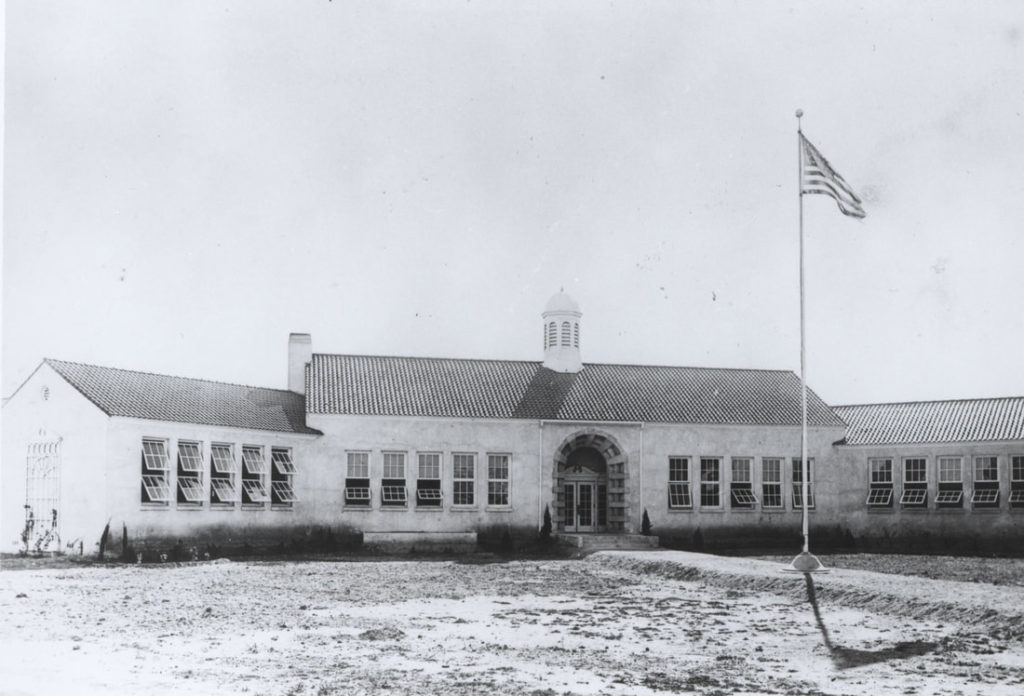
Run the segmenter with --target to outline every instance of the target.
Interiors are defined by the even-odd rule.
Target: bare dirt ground
[[[841,569],[811,577],[782,573],[778,562],[663,551],[599,553],[582,560],[465,564],[449,561],[337,562],[214,562],[184,565],[59,567],[0,572],[0,694],[523,694],[550,696],[566,694],[1022,694],[1024,685],[1024,588]]]

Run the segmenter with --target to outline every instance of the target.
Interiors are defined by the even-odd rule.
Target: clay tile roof
[[[224,426],[255,430],[310,434],[320,433],[305,426],[304,396],[292,392],[154,374],[47,359],[43,360],[88,399],[108,415],[154,420]]]
[[[587,364],[579,374],[554,373],[536,362],[314,354],[306,378],[309,413],[492,418],[727,424],[800,425],[800,381],[792,371],[777,371]],[[810,425],[840,427],[845,425],[817,395],[808,390],[808,421]]]
[[[833,411],[849,425],[843,445],[899,444],[990,441],[1001,440],[1024,440],[1024,397],[836,406]]]

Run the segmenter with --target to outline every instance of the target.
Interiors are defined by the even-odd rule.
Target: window
[[[926,501],[927,493],[926,489],[904,489],[901,499],[901,505],[905,506],[917,506],[922,507],[926,505]]]
[[[870,507],[891,507],[893,498],[893,463],[891,458],[871,458],[869,462],[870,476],[869,491],[866,505]]]
[[[721,505],[720,498],[720,479],[721,475],[719,458],[706,457],[701,459],[700,466],[701,487],[700,492],[702,507],[718,507]]]
[[[205,495],[202,482],[203,465],[199,443],[180,441],[178,445],[177,480],[178,487],[177,494],[177,502],[179,506],[188,507],[201,506]]]
[[[793,505],[794,509],[803,509],[803,471],[802,460],[795,457],[792,461],[792,473]],[[808,458],[808,484],[807,482],[808,496],[807,507],[810,509],[815,507],[814,482],[814,458]]]
[[[573,343],[574,347],[579,348],[579,340],[580,336],[579,327],[579,322],[574,322],[573,327]]]
[[[909,458],[904,460],[904,483],[927,483],[926,468],[926,460],[922,458]]]
[[[547,329],[547,347],[555,347],[557,344],[557,327],[555,322],[549,322]]]
[[[570,322],[563,322],[561,326],[561,345],[566,347],[570,346],[571,337],[570,334]]]
[[[235,464],[232,446],[225,444],[212,444],[210,458],[210,503],[218,506],[233,505],[238,498],[236,486],[236,478]]]
[[[962,483],[961,462],[960,457],[939,457],[939,483]]]
[[[1024,455],[1011,455],[1010,460],[1011,488],[1008,502],[1011,508],[1020,509],[1024,509]]]
[[[509,506],[509,499],[510,455],[504,454],[488,454],[488,506]]]
[[[994,456],[979,456],[974,458],[974,488],[971,501],[974,508],[999,508],[999,492],[998,459]]]
[[[927,508],[927,463],[925,458],[914,457],[903,459],[903,490],[900,501],[901,506],[905,508]]]
[[[983,482],[988,483],[998,483],[998,471],[997,458],[993,456],[974,457],[975,470],[974,479],[975,483]]]
[[[454,505],[463,506],[470,506],[475,504],[474,490],[475,474],[475,454],[453,454],[453,488],[452,501]]]
[[[687,509],[692,508],[692,503],[689,478],[689,457],[669,457],[669,509]]]
[[[170,502],[169,467],[166,442],[162,440],[150,439],[143,439],[142,444],[141,473],[141,502],[145,504],[155,504],[166,505]]]
[[[418,458],[418,471],[416,501],[417,507],[427,507],[440,508],[442,501],[441,480],[441,455],[436,453],[419,453]]]
[[[271,469],[271,504],[280,507],[291,507],[297,499],[294,492],[293,478],[296,470],[292,458],[290,449],[274,447],[271,451],[272,464]]]
[[[762,458],[762,508],[783,508],[782,494],[782,458]]]
[[[262,448],[257,446],[243,446],[242,451],[243,462],[241,471],[242,495],[242,505],[261,505],[269,500],[266,487],[266,479],[267,467]]]
[[[757,504],[757,499],[753,492],[752,481],[752,460],[748,458],[733,458],[731,463],[732,469],[731,492],[731,503],[733,508],[742,509],[752,509]]]
[[[938,457],[938,489],[935,501],[937,506],[941,508],[959,508],[963,506],[962,461],[960,457]]]
[[[383,452],[383,475],[381,483],[381,504],[385,507],[404,507],[407,503],[407,491],[405,473],[405,452]]]
[[[370,491],[369,459],[369,452],[347,452],[345,488],[344,493],[344,501],[346,506],[369,508],[371,500]]]

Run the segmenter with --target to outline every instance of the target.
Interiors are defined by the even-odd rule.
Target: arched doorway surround
[[[572,434],[562,442],[555,452],[554,471],[554,494],[556,517],[559,531],[574,533],[601,532],[623,532],[627,518],[626,455],[619,444],[612,436],[595,429],[585,429]]]

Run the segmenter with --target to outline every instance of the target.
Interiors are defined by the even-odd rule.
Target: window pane
[[[883,483],[892,484],[892,459],[870,459],[871,477],[871,483],[878,484]]]
[[[962,478],[961,473],[961,459],[958,457],[943,457],[939,459],[939,482],[946,483],[961,482]]]
[[[369,454],[365,452],[349,452],[347,455],[347,478],[369,478]]]
[[[907,483],[923,483],[927,481],[926,472],[926,460],[922,458],[913,458],[904,460],[904,481]]]
[[[291,457],[291,453],[287,450],[274,448],[272,451],[272,458],[273,464],[278,473],[284,475],[295,474],[295,469],[294,464]]]
[[[228,474],[234,472],[234,462],[232,450],[230,446],[222,445],[211,445],[211,459],[214,471],[221,474]]]
[[[198,443],[184,442],[178,442],[178,449],[179,466],[182,471],[191,472],[198,472],[202,471],[202,462]]]
[[[266,473],[266,464],[263,457],[262,449],[257,447],[243,447],[243,462],[245,471],[250,474],[262,474]]]
[[[736,458],[732,460],[732,481],[735,483],[751,483],[751,460],[748,458]]]
[[[474,479],[475,460],[474,455],[457,454],[453,456],[453,478],[458,479]]]
[[[506,455],[488,455],[488,478],[494,480],[507,480],[509,475],[509,457]]]
[[[1011,459],[1011,480],[1017,482],[1024,481],[1024,455],[1014,455]]]
[[[692,506],[689,483],[669,483],[669,506],[673,508],[687,508]]]
[[[423,479],[440,479],[440,454],[429,453],[431,454],[418,454],[419,467],[418,478]]]
[[[169,471],[168,457],[164,441],[154,440],[143,440],[143,457],[146,468],[155,471]]]
[[[975,457],[975,481],[986,482],[993,482],[998,481],[998,476],[997,457]]]
[[[405,478],[405,454],[398,452],[385,452],[383,455],[383,478],[396,479],[401,479]]]

